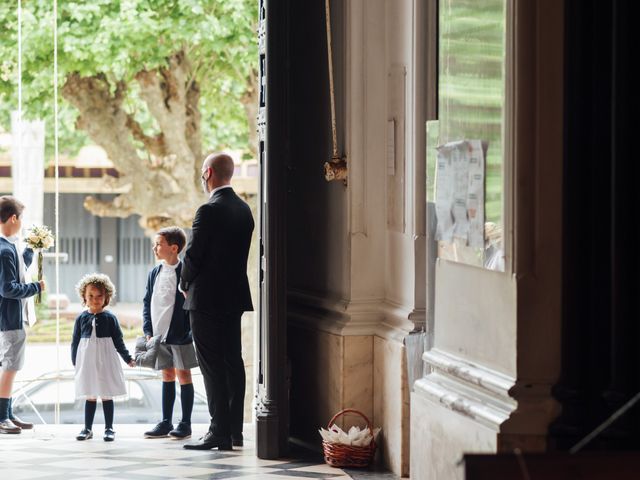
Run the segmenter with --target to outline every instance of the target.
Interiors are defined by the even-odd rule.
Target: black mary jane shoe
[[[111,442],[115,440],[115,433],[113,429],[107,428],[104,433],[103,440],[106,442]]]
[[[87,440],[92,438],[93,436],[92,430],[84,428],[76,437],[76,440],[81,441]]]

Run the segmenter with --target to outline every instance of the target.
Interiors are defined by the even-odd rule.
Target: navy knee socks
[[[181,422],[189,424],[191,423],[191,416],[193,408],[194,398],[194,389],[193,384],[181,384],[181,395],[182,417]]]
[[[172,423],[173,409],[174,407],[176,394],[175,381],[167,382],[163,381],[162,388],[162,413],[163,421],[168,423]]]
[[[105,421],[105,429],[113,429],[114,409],[114,400],[103,400],[102,402]]]
[[[0,421],[3,421],[8,419],[9,418],[10,398],[0,398]]]
[[[93,423],[97,405],[97,400],[90,401],[92,400],[86,400],[85,405],[85,428],[91,431]]]

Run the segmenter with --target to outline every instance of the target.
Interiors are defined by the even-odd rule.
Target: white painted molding
[[[433,371],[437,371],[456,379],[478,387],[488,392],[505,398],[509,398],[509,391],[515,384],[515,379],[503,374],[481,366],[472,364],[443,351],[433,348],[423,354],[423,360],[430,366]]]
[[[291,323],[299,326],[342,336],[365,335],[374,335],[402,343],[405,337],[415,329],[416,324],[424,325],[425,310],[412,309],[386,302],[382,299],[372,299],[353,301],[312,294],[300,291],[288,291],[288,316]]]
[[[509,417],[513,409],[510,405],[497,403],[490,397],[463,387],[453,382],[438,373],[433,373],[415,382],[414,387],[414,394],[422,396],[435,403],[454,412],[465,416],[498,432],[500,427]]]
[[[451,355],[432,348],[422,356],[431,369],[431,373],[415,382],[414,387],[414,392],[445,408],[470,418],[486,426],[498,431],[516,409],[517,403],[508,393],[515,383],[514,379],[495,371],[477,365],[473,365]]]
[[[383,320],[376,330],[376,335],[389,340],[393,340],[402,342],[407,335],[414,330],[423,328],[425,324],[426,313],[425,309],[408,308],[404,306],[393,303],[388,300],[380,305],[381,310],[383,313]]]

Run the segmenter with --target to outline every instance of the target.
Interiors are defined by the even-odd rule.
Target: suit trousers
[[[207,397],[208,407],[211,418],[210,432],[217,436],[222,437],[237,436],[242,433],[246,376],[242,355],[241,338],[241,322],[242,312],[226,313],[206,313],[195,311],[190,311],[190,319],[194,343],[199,364],[203,376]]]

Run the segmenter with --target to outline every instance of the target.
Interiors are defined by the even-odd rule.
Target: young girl
[[[96,410],[98,395],[102,400],[105,422],[104,441],[113,441],[115,437],[113,427],[114,405],[112,397],[126,394],[124,376],[117,354],[131,367],[135,366],[135,362],[124,345],[122,332],[116,317],[104,309],[109,303],[115,292],[115,288],[107,275],[94,273],[84,276],[76,287],[79,295],[87,309],[77,317],[74,327],[71,348],[72,361],[76,369],[75,381],[77,397],[86,397],[85,408],[85,428],[77,435],[76,440],[86,440],[93,437],[92,426]]]

